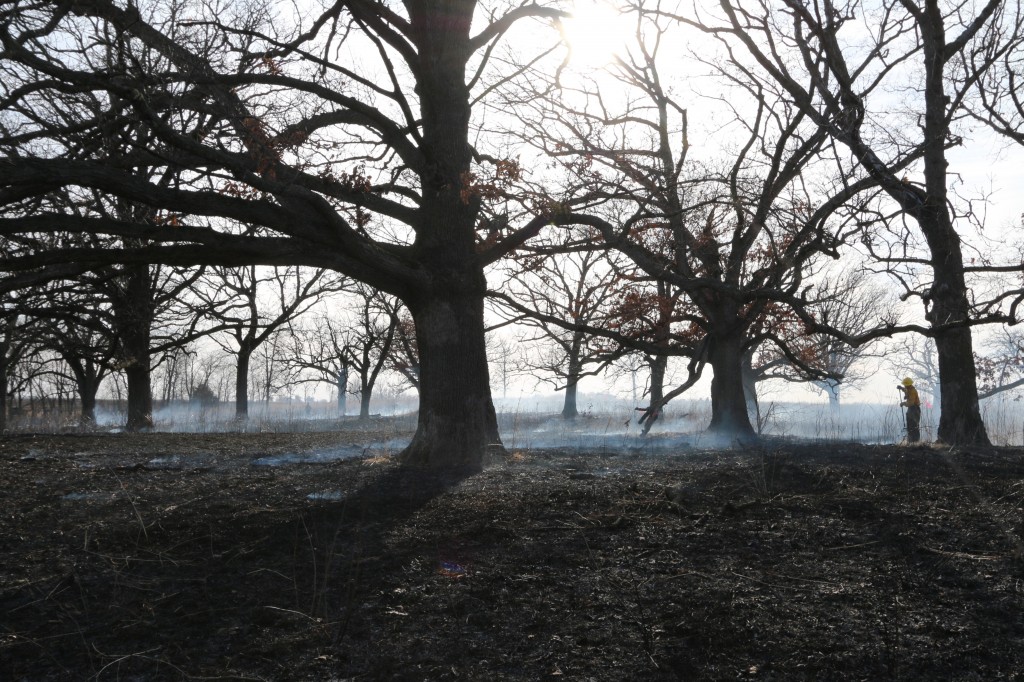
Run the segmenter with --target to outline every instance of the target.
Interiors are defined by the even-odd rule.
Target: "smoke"
[[[250,465],[260,467],[276,467],[294,464],[323,464],[347,459],[366,458],[383,455],[390,456],[398,452],[408,444],[408,440],[400,439],[391,439],[386,441],[365,445],[348,445],[317,451],[290,453],[266,456],[253,460]]]

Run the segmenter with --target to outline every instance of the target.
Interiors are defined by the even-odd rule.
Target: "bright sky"
[[[564,36],[571,47],[571,62],[578,68],[599,68],[608,64],[614,59],[615,54],[623,49],[631,28],[631,21],[619,13],[611,3],[600,0],[576,0],[572,4],[571,10],[573,17],[563,21]]]

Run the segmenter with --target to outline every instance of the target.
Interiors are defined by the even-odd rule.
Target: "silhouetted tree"
[[[484,268],[523,242],[549,221],[541,215],[498,231],[481,225],[482,208],[518,180],[518,168],[501,155],[502,142],[472,135],[481,101],[493,96],[495,83],[519,75],[509,60],[493,60],[504,38],[524,20],[557,20],[561,12],[534,4],[520,4],[501,14],[504,3],[469,0],[351,0],[332,3],[319,12],[270,15],[270,4],[250,3],[223,8],[199,2],[124,4],[108,0],[36,2],[14,0],[0,6],[1,76],[5,88],[0,116],[25,122],[0,131],[0,203],[10,217],[0,223],[0,235],[61,231],[125,236],[135,240],[118,248],[25,254],[4,264],[8,270],[40,277],[66,272],[66,263],[145,262],[223,265],[304,265],[337,270],[403,299],[415,322],[420,362],[420,406],[417,431],[402,460],[414,464],[479,466],[486,445],[500,442],[490,391],[483,328]],[[78,216],[38,200],[60,188],[93,188],[152,208],[150,217]],[[103,110],[67,117],[51,115],[53,102],[67,96],[104,102]],[[67,140],[84,140],[108,130],[126,131],[117,148],[95,152]],[[129,50],[132,59],[109,60],[111,50]],[[241,232],[238,224],[261,226],[260,234]]]
[[[45,303],[35,311],[40,317],[38,328],[41,346],[52,351],[61,358],[77,388],[80,405],[80,427],[90,427],[96,424],[96,398],[102,381],[115,367],[115,359],[118,349],[118,337],[111,324],[110,304],[93,291],[55,287],[45,294]]]
[[[835,3],[830,0],[784,0],[777,9],[756,1],[724,0],[720,19],[675,17],[722,40],[735,67],[755,77],[766,88],[777,88],[798,111],[848,150],[863,172],[877,184],[901,213],[916,224],[926,243],[926,257],[916,259],[903,248],[908,239],[899,236],[879,251],[869,237],[865,242],[881,263],[921,262],[930,269],[931,281],[921,286],[909,286],[907,295],[921,299],[930,328],[921,330],[935,338],[942,388],[942,408],[937,437],[946,443],[989,443],[980,413],[970,325],[986,315],[986,307],[971,305],[960,228],[969,217],[953,207],[947,149],[963,142],[955,127],[967,114],[964,103],[995,62],[1000,49],[990,50],[985,33],[1003,2],[988,0],[975,6],[947,5],[936,0],[904,1],[870,7],[858,1]],[[904,120],[891,115],[893,88],[920,93],[918,97],[903,102],[912,114]],[[923,170],[923,182],[914,181],[909,175],[918,164]],[[872,27],[866,42],[859,21]]]
[[[729,88],[721,106],[729,117],[719,122],[735,142],[724,146],[723,161],[689,162],[688,107],[673,92],[658,57],[662,48],[674,44],[672,21],[646,12],[637,4],[636,45],[620,55],[611,71],[613,82],[627,93],[611,101],[602,82],[580,79],[557,90],[527,91],[519,100],[534,113],[524,118],[533,142],[551,158],[560,162],[565,173],[561,188],[548,194],[553,223],[585,223],[599,229],[604,244],[628,257],[650,282],[665,281],[684,296],[688,309],[675,315],[678,353],[689,353],[694,370],[683,384],[651,406],[651,412],[692,384],[705,363],[712,367],[710,431],[740,437],[753,435],[743,391],[741,358],[752,342],[773,342],[792,362],[800,362],[783,337],[764,327],[754,340],[750,330],[774,306],[804,308],[803,291],[818,259],[837,256],[839,247],[855,232],[858,210],[852,203],[874,180],[850,181],[850,167],[831,150],[828,137],[802,110],[792,108],[785,94],[767,90],[749,74],[738,70],[718,73]]]
[[[379,376],[389,363],[397,330],[400,323],[397,302],[380,292],[362,286],[357,288],[351,311],[354,323],[344,330],[342,346],[348,359],[348,366],[352,368],[358,381],[358,391],[360,398],[360,419],[367,419],[370,414],[370,401]]]
[[[979,376],[980,400],[1011,391],[1024,385],[1024,334],[1012,327],[1004,327],[988,341],[984,353],[975,355],[975,363],[978,369]]]
[[[345,410],[344,395],[349,391],[348,384],[353,375],[357,380],[358,386],[356,392],[360,397],[359,418],[366,419],[370,414],[370,404],[375,387],[382,372],[399,364],[414,377],[415,359],[408,354],[415,351],[410,340],[406,338],[407,349],[395,347],[403,326],[403,308],[396,299],[365,285],[355,285],[342,308],[346,315],[318,316],[312,321],[293,328],[290,361],[297,369],[312,372],[314,381],[332,383],[339,393],[339,412],[343,417]],[[404,333],[412,331],[406,322]]]
[[[241,267],[212,267],[192,289],[191,297],[194,314],[206,318],[208,325],[204,330],[225,352],[236,358],[235,400],[237,420],[248,418],[250,363],[256,350],[288,325],[290,321],[319,303],[324,296],[341,291],[348,285],[345,279],[323,269],[314,270],[295,267],[270,267],[245,266]],[[265,387],[273,382],[268,378],[263,382]]]
[[[600,327],[608,325],[610,306],[622,282],[602,251],[583,250],[556,255],[525,253],[506,263],[506,281],[502,287],[503,297],[495,300],[512,300],[517,304],[505,314],[509,319],[516,318],[522,325],[535,329],[537,333],[524,335],[523,342],[536,346],[534,351],[523,359],[523,369],[565,391],[561,417],[572,419],[578,416],[577,393],[580,379],[599,373],[617,356],[617,345],[605,338],[586,331],[585,327]],[[560,320],[561,324],[549,322],[552,318]]]
[[[853,371],[854,364],[869,356],[873,347],[873,341],[854,347],[835,335],[807,328],[803,320],[781,308],[776,308],[778,315],[766,315],[758,326],[772,326],[774,334],[786,338],[786,344],[801,361],[795,364],[773,344],[749,347],[745,361],[747,399],[756,405],[756,383],[773,380],[811,384],[826,394],[833,414],[839,412],[841,387],[855,385],[863,376]],[[818,283],[808,288],[805,294],[807,301],[806,309],[811,316],[850,336],[854,336],[872,327],[880,319],[896,320],[896,315],[884,289],[871,284],[865,271],[857,269],[843,272],[833,277],[826,272],[818,275]],[[806,372],[807,367],[813,368],[813,373]]]
[[[36,308],[35,303],[30,296],[0,295],[0,432],[7,430],[10,404],[9,399],[21,391],[26,381],[31,379],[32,372],[17,373],[17,369],[24,359],[35,354],[38,350],[39,339],[37,332],[38,319],[27,313]]]

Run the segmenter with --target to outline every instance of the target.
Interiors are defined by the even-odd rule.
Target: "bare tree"
[[[788,382],[808,382],[826,394],[832,412],[838,413],[840,404],[840,391],[843,386],[854,386],[865,377],[853,370],[856,363],[870,356],[875,342],[854,346],[831,334],[808,329],[803,321],[792,315],[787,318],[772,320],[776,334],[788,336],[787,344],[801,360],[801,364],[794,364],[772,344],[763,348],[753,347],[748,351],[747,368],[749,379],[748,402],[753,391],[756,403],[756,383],[769,380],[780,380]],[[883,289],[870,283],[865,270],[855,269],[841,272],[835,278],[821,273],[818,284],[807,291],[807,310],[812,317],[851,336],[871,328],[877,319],[894,319],[896,315]],[[806,366],[816,370],[812,375],[805,371]]]
[[[254,353],[294,318],[318,304],[323,296],[343,290],[348,283],[334,273],[321,269],[315,270],[296,267],[270,267],[245,266],[241,267],[212,267],[192,291],[194,314],[204,316],[210,324],[204,331],[219,344],[222,349],[236,357],[236,380],[235,385],[236,419],[243,420],[248,416],[250,366]],[[266,377],[262,383],[265,393],[273,383],[273,377]]]
[[[971,52],[964,52],[965,70],[980,75],[977,79],[977,100],[964,102],[971,107],[971,115],[1000,134],[1019,145],[1024,145],[1024,99],[1021,95],[1024,76],[1024,11],[1019,3],[1004,3],[993,12],[992,19],[981,29],[981,39]]]
[[[392,314],[396,319],[395,334],[390,352],[388,356],[388,369],[399,374],[403,378],[406,389],[410,388],[418,392],[419,388],[420,365],[418,345],[416,340],[415,323],[411,316],[396,299],[391,306]]]
[[[292,346],[289,356],[289,361],[300,373],[308,376],[302,380],[319,383],[325,382],[335,387],[338,417],[347,416],[347,399],[350,374],[350,362],[344,336],[344,324],[335,318],[324,315],[319,315],[311,320],[307,318],[292,326],[290,333]]]
[[[218,353],[209,352],[201,354],[189,354],[184,373],[186,396],[190,402],[205,402],[207,407],[216,399],[219,403],[221,396],[226,395],[229,383],[226,358]]]
[[[500,335],[492,331],[488,336],[488,355],[491,368],[491,378],[501,390],[501,398],[507,398],[509,385],[513,378],[521,373],[523,366],[523,349],[514,337]]]
[[[6,289],[27,288],[49,280],[70,281],[80,278],[108,303],[127,391],[126,430],[135,431],[151,427],[153,402],[150,373],[159,351],[153,347],[154,326],[166,304],[191,282],[179,270],[150,265],[141,260],[121,261],[113,257],[90,259],[83,256],[89,253],[114,253],[148,247],[145,236],[117,231],[64,230],[54,227],[41,230],[17,230],[5,241],[11,262],[38,259],[36,266],[21,272],[16,265],[3,284]],[[94,88],[79,83],[71,88],[31,88],[22,92],[36,107],[35,114],[28,114],[16,94],[4,100],[13,121],[33,120],[38,128],[30,132],[18,125],[3,146],[6,158],[21,159],[24,152],[72,162],[87,160],[110,164],[113,159],[126,158],[155,139],[153,129],[139,117],[126,116],[125,90]],[[13,206],[5,201],[5,214],[23,218],[53,212],[81,225],[92,221],[175,227],[178,217],[159,210],[136,197],[110,194],[100,185],[55,182],[22,194],[15,192]],[[143,79],[166,68],[167,61],[156,52],[140,50],[125,35],[105,34],[102,39],[89,42],[88,29],[71,25],[62,35],[67,41],[69,64],[75,64],[75,46],[82,50],[80,66]],[[130,172],[161,189],[180,184],[178,169],[166,164],[136,157]],[[165,109],[153,113],[159,123],[180,133],[205,115],[195,111],[173,113]],[[7,3],[2,11],[6,18],[18,18],[22,3]],[[29,74],[3,59],[0,68],[13,69],[21,79]],[[172,347],[177,341],[164,339],[164,345]],[[54,8],[58,15],[66,14],[67,9]],[[48,66],[60,70],[56,61]]]
[[[975,354],[975,360],[979,375],[981,391],[979,397],[983,399],[1011,391],[1024,385],[1024,334],[1012,327],[1004,327],[989,340],[984,354]]]
[[[870,239],[865,242],[880,264],[915,263],[930,270],[930,282],[918,287],[908,282],[906,295],[921,300],[931,329],[922,330],[935,338],[943,390],[938,439],[951,443],[989,443],[979,409],[970,324],[984,318],[999,320],[985,305],[974,306],[968,295],[967,274],[959,225],[969,221],[969,215],[953,207],[946,150],[963,142],[955,127],[967,114],[963,104],[994,62],[996,50],[982,60],[971,61],[967,55],[979,55],[979,38],[1002,4],[999,0],[988,0],[975,8],[929,0],[918,3],[910,0],[870,7],[858,2],[784,0],[778,9],[761,2],[722,1],[720,19],[675,17],[720,39],[735,66],[782,90],[794,105],[832,139],[844,145],[865,174],[876,182],[901,214],[914,222],[926,241],[926,256],[914,258],[899,239],[891,250],[877,251]],[[911,88],[919,95],[903,102],[913,113],[904,121],[890,115],[890,87]],[[923,170],[923,182],[915,182],[909,175],[918,164]],[[867,43],[856,23],[863,21],[869,30]]]
[[[850,181],[850,169],[830,146],[827,135],[802,110],[793,107],[785,93],[770,91],[742,70],[724,70],[717,73],[728,89],[718,103],[728,116],[728,133],[733,139],[722,162],[689,163],[688,108],[672,91],[663,74],[658,51],[673,41],[674,24],[636,5],[638,44],[617,60],[613,75],[626,94],[613,101],[603,97],[600,85],[583,81],[568,94],[552,90],[542,99],[532,92],[521,97],[523,106],[533,106],[537,114],[528,118],[533,142],[552,158],[562,161],[567,177],[560,192],[574,198],[560,203],[551,198],[553,222],[590,224],[599,230],[606,245],[623,253],[652,282],[665,281],[684,296],[690,309],[680,315],[674,334],[681,354],[690,354],[692,371],[683,384],[662,397],[662,404],[693,384],[706,363],[713,369],[711,432],[743,437],[753,435],[742,388],[741,359],[751,339],[752,326],[773,306],[805,308],[802,292],[818,258],[838,255],[838,249],[855,231],[859,206],[854,201],[874,180]],[[759,341],[774,343],[793,363],[801,362],[784,337],[763,328]],[[617,208],[603,217],[595,205],[602,201]]]
[[[109,303],[94,292],[52,286],[45,296],[45,304],[35,311],[41,317],[38,329],[41,346],[53,352],[61,358],[77,388],[80,405],[80,427],[90,427],[96,424],[96,400],[100,385],[108,373],[116,369],[115,359],[118,351],[118,336],[112,324],[113,318],[109,310]]]
[[[693,309],[681,288],[662,277],[650,277],[635,266],[626,270],[619,268],[625,286],[621,287],[613,312],[613,329],[625,335],[626,340],[621,342],[624,347],[633,348],[650,371],[644,395],[649,397],[648,407],[641,416],[643,424],[643,435],[647,434],[664,411],[666,382],[669,359],[674,356],[682,356],[697,360],[697,341],[698,329],[694,322]],[[636,370],[634,365],[632,381],[636,382]]]
[[[201,271],[147,264],[108,265],[79,277],[80,282],[108,302],[109,326],[115,335],[118,368],[125,376],[127,407],[125,429],[130,432],[153,427],[153,401],[151,371],[165,359],[167,353],[201,336],[192,328],[183,328],[177,309],[182,293],[190,289]]]
[[[360,398],[360,419],[367,419],[370,415],[370,404],[376,383],[389,361],[399,321],[395,302],[382,293],[364,286],[357,288],[352,311],[355,323],[343,333],[343,346],[350,366],[354,371],[358,381],[358,391]]]
[[[309,326],[298,326],[292,330],[292,362],[296,368],[313,373],[313,380],[332,383],[338,392],[339,412],[343,417],[345,410],[344,396],[349,392],[348,384],[353,375],[357,381],[356,393],[360,396],[359,418],[364,419],[370,417],[370,405],[375,387],[382,373],[389,369],[398,372],[408,381],[416,378],[415,346],[407,336],[403,347],[397,342],[401,335],[411,333],[407,318],[403,329],[403,308],[396,299],[365,285],[356,285],[350,293],[345,317],[319,316]]]
[[[193,280],[176,269],[144,266],[145,275],[140,278],[126,275],[123,269],[113,265],[80,275],[77,280],[55,281],[18,292],[19,307],[34,319],[38,347],[51,350],[61,358],[69,378],[77,385],[81,407],[80,422],[84,427],[95,423],[96,394],[105,377],[113,371],[124,371],[127,377],[129,414],[125,428],[135,430],[152,426],[152,403],[149,382],[150,367],[160,362],[163,352],[188,341],[188,336],[179,334],[160,335],[168,305]],[[138,292],[133,288],[142,283],[148,288]]]
[[[258,397],[264,405],[266,416],[272,416],[271,404],[277,396],[291,404],[293,396],[288,390],[297,383],[297,376],[292,372],[288,357],[287,333],[285,327],[280,327],[266,337],[265,341],[258,345],[251,356],[249,366],[249,380],[248,384],[250,395]]]
[[[24,360],[38,352],[37,319],[27,313],[36,307],[31,298],[26,296],[18,299],[4,294],[0,299],[0,433],[7,429],[10,399],[24,388],[26,382],[32,378],[33,371],[18,371]]]
[[[539,374],[539,380],[550,382],[565,393],[561,417],[572,420],[579,415],[577,403],[578,385],[581,379],[601,372],[617,355],[617,345],[605,338],[585,331],[585,327],[602,327],[609,323],[610,306],[617,293],[620,278],[601,251],[588,249],[553,256],[526,253],[506,263],[506,281],[502,287],[503,296],[495,299],[500,304],[502,300],[517,304],[504,313],[508,319],[517,319],[521,325],[534,329],[535,333],[525,335],[522,342],[535,346],[535,351],[524,359],[523,369]],[[551,318],[559,320],[561,324],[550,323]]]
[[[158,389],[158,395],[165,406],[170,406],[177,401],[199,402],[204,409],[211,407],[220,400],[220,395],[226,395],[226,356],[218,349],[203,349],[193,341],[166,352],[164,360],[154,371],[154,388]]]
[[[519,177],[499,141],[470,135],[482,122],[474,117],[500,80],[518,77],[507,60],[495,60],[505,37],[524,21],[550,22],[562,12],[529,2],[500,13],[506,3],[469,0],[347,0],[308,14],[270,11],[276,4],[256,2],[226,8],[198,2],[123,4],[109,0],[38,2],[12,0],[0,7],[0,40],[3,44],[1,115],[20,124],[0,131],[0,205],[19,215],[0,221],[0,235],[61,231],[122,235],[138,240],[117,249],[25,254],[4,266],[26,278],[67,272],[67,263],[124,262],[296,265],[335,269],[403,299],[415,320],[420,366],[421,405],[417,432],[402,458],[411,464],[479,466],[486,445],[500,442],[489,386],[483,322],[484,270],[549,222],[546,216],[532,217],[502,231],[478,235],[482,207]],[[136,221],[113,217],[82,218],[36,200],[60,186],[91,188],[146,204],[163,220]],[[80,139],[126,122],[147,133],[126,140],[123,152],[69,155],[67,136]],[[66,92],[110,102],[102,115],[64,119],[50,115],[49,103]],[[112,43],[131,45],[142,69],[103,60]],[[262,226],[259,236],[238,231],[237,224]],[[156,182],[166,169],[178,181]],[[137,172],[142,167],[158,170],[155,176]]]

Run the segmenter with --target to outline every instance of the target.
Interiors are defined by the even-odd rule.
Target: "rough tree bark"
[[[728,438],[753,438],[755,433],[749,418],[742,377],[742,361],[744,338],[744,329],[738,329],[731,324],[713,328],[710,334],[708,360],[713,372],[711,387],[712,416],[708,431],[718,436]]]
[[[132,235],[139,246],[77,254],[91,263],[146,262],[219,265],[302,265],[334,269],[405,300],[414,318],[421,357],[421,407],[416,435],[401,457],[405,463],[438,466],[481,465],[486,447],[499,442],[489,388],[483,326],[484,268],[519,246],[549,222],[542,216],[477,247],[476,226],[487,192],[475,187],[469,115],[476,98],[491,96],[510,73],[490,59],[515,23],[528,18],[556,19],[564,12],[537,4],[496,3],[484,7],[480,32],[470,35],[477,0],[363,0],[328,4],[319,16],[298,17],[296,26],[248,24],[241,30],[199,2],[194,10],[202,18],[181,22],[173,12],[142,14],[134,3],[61,1],[20,5],[0,27],[11,82],[3,109],[31,110],[35,98],[94,88],[100,103],[116,102],[117,113],[72,121],[33,120],[40,140],[63,140],[125,119],[137,123],[130,150],[114,160],[88,152],[80,159],[0,158],[0,202],[7,207],[64,187],[85,187],[146,204],[156,210],[143,221],[120,221],[104,216],[82,218],[57,207],[38,213],[12,230],[64,230],[72,234]],[[96,74],[94,53],[113,40],[134,57]],[[325,50],[342,52],[345,40],[356,41],[370,65],[318,57]],[[10,266],[24,272],[56,262],[48,252],[48,260],[29,255]],[[132,372],[149,372],[142,355],[125,344]],[[193,46],[205,43],[225,46],[223,52],[207,56]],[[337,149],[339,137],[356,141],[325,160],[323,149]],[[144,71],[151,65],[174,78],[154,78]],[[196,182],[160,182],[159,177],[194,177]],[[496,167],[501,161],[480,153],[478,163]],[[409,242],[401,230],[379,228],[381,223],[409,227]],[[0,145],[19,143],[0,130]],[[485,139],[474,141],[492,150],[502,146]]]
[[[127,391],[127,414],[125,428],[130,433],[153,428],[153,404],[151,382],[151,332],[154,313],[151,272],[148,264],[135,264],[126,267],[117,298],[112,301],[118,330],[121,360],[125,372]]]
[[[479,467],[487,446],[501,445],[490,388],[483,323],[483,273],[475,277],[479,288],[465,291],[461,296],[449,291],[445,296],[412,299],[408,304],[414,318],[421,357],[421,389],[417,431],[401,457],[408,464]]]
[[[425,157],[430,161],[421,176],[423,188],[417,237],[413,247],[424,276],[422,285],[403,297],[414,319],[421,358],[421,387],[417,431],[400,458],[407,464],[480,467],[487,447],[501,444],[490,388],[483,315],[486,282],[475,245],[475,227],[481,200],[468,186],[472,150],[468,144],[471,94],[466,79],[466,67],[472,53],[469,32],[476,3],[472,0],[447,0],[443,2],[416,1],[407,3],[416,31],[412,37],[420,53],[420,103]]]
[[[248,387],[249,373],[252,350],[244,346],[238,350],[236,361],[235,402],[235,420],[244,421],[248,419]]]
[[[948,328],[944,326],[970,320],[970,309],[960,240],[950,215],[948,203],[946,146],[951,124],[947,117],[946,64],[951,55],[947,46],[941,5],[935,0],[925,1],[923,11],[904,0],[921,27],[925,72],[924,94],[925,110],[923,133],[924,151],[925,196],[916,218],[929,246],[934,283],[925,301],[931,305],[927,315],[929,322],[939,328],[934,337],[937,351],[942,398],[937,438],[945,443],[990,445],[980,410],[971,329],[966,326]]]
[[[561,416],[566,419],[574,419],[579,415],[577,402],[578,392],[578,386],[582,369],[580,361],[580,355],[584,338],[583,334],[579,332],[573,332],[572,339],[567,360],[566,381],[565,394]]]

